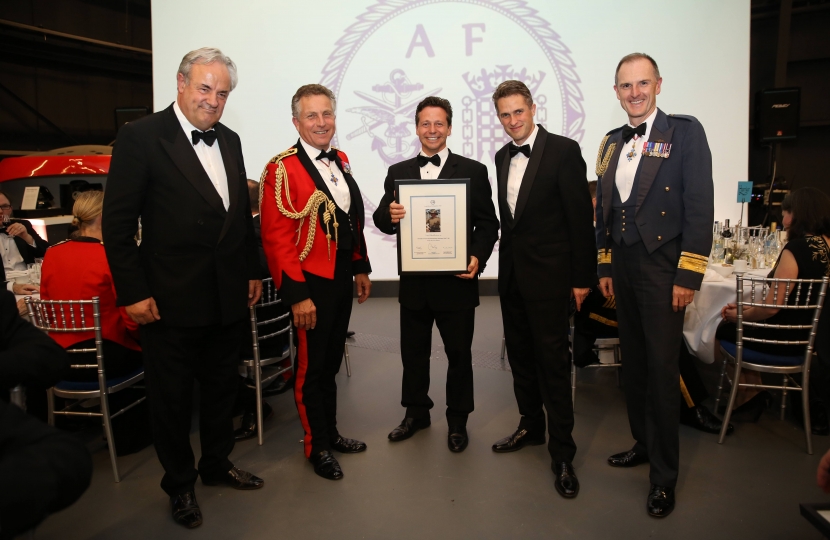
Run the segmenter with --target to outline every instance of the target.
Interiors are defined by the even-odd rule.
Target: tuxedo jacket
[[[498,177],[498,199],[501,222],[501,237],[499,251],[499,292],[504,295],[509,279],[514,276],[524,299],[547,300],[568,295],[572,288],[590,288],[596,284],[596,268],[591,197],[587,186],[586,167],[578,143],[570,139],[550,133],[538,125],[538,131],[517,198],[515,216],[511,214],[506,198],[510,158],[507,144],[496,153],[495,160]]]
[[[271,159],[262,174],[262,198],[260,202],[261,236],[270,272],[284,302],[289,306],[311,297],[303,272],[333,280],[339,240],[351,242],[352,275],[371,272],[364,234],[365,219],[362,195],[352,175],[348,159],[345,153],[337,150],[342,166],[342,172],[350,192],[350,208],[347,219],[341,209],[336,228],[334,212],[336,205],[327,184],[299,141],[296,145]],[[326,199],[323,204],[317,202],[306,217],[299,218],[315,192],[322,192]],[[312,231],[313,235],[310,249],[304,258],[300,260]],[[317,214],[316,222],[311,230],[312,214]],[[278,208],[277,196],[283,208]]]
[[[438,179],[470,178],[470,193],[471,213],[469,254],[479,260],[479,273],[483,272],[498,237],[499,223],[492,200],[492,194],[486,166],[476,161],[450,152],[439,174]],[[450,275],[401,275],[399,293],[399,304],[411,309],[420,309],[428,305],[431,309],[448,311],[473,308],[479,305],[478,277],[469,280]],[[395,201],[395,179],[421,179],[417,157],[390,166],[384,185],[384,194],[373,217],[376,228],[387,234],[397,234],[397,224],[392,224],[389,209],[389,204]]]
[[[233,323],[247,317],[248,280],[259,279],[256,241],[253,230],[241,144],[238,135],[219,122],[215,128],[228,183],[229,209],[225,209],[222,200],[200,162],[191,142],[191,135],[184,132],[171,104],[167,109],[123,126],[119,131],[109,173],[102,222],[104,243],[120,306],[126,306],[151,297],[155,298],[161,319],[173,326],[192,327]],[[139,247],[134,240],[140,216],[142,227],[142,241]]]
[[[15,236],[13,239],[17,248],[26,264],[33,264],[35,258],[44,257],[46,251],[49,246],[48,242],[41,238],[28,220],[12,218],[9,223],[18,223],[22,224],[35,241],[35,246],[33,247],[27,243],[19,236]],[[6,281],[4,267],[0,267],[0,271],[2,271],[2,281]]]
[[[688,288],[699,289],[707,266],[712,241],[711,230],[714,217],[712,162],[711,154],[703,127],[697,119],[691,116],[667,115],[659,109],[649,135],[649,142],[670,143],[668,158],[643,155],[637,170],[635,180],[638,184],[636,204],[635,221],[641,238],[649,254],[676,238],[680,238],[680,251],[677,255],[674,284]],[[599,150],[597,174],[599,178],[596,212],[596,234],[598,273],[601,277],[610,277],[613,252],[611,248],[611,211],[617,166],[624,145],[622,141],[622,127],[608,133]]]

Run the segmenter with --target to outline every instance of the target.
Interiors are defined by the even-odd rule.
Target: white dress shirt
[[[6,273],[13,271],[27,271],[27,265],[18,249],[13,237],[6,234],[0,233],[0,248],[2,248],[3,262],[4,268]],[[14,279],[10,279],[7,285],[7,290],[13,291]]]
[[[515,208],[523,177],[529,161],[529,157],[527,157],[523,153],[518,153],[510,159],[506,193],[506,201],[511,212],[511,215],[515,216]],[[534,125],[534,129],[524,143],[530,146],[531,152],[538,132],[538,126]],[[513,141],[513,145],[518,146]]]
[[[204,141],[200,140],[197,144],[193,146],[199,160],[221,198],[225,209],[227,210],[229,206],[229,193],[227,175],[224,165],[218,140],[211,146],[206,145]],[[194,127],[187,119],[175,101],[173,107],[175,113],[188,140],[192,142],[192,130],[202,131]]]
[[[449,149],[445,146],[441,151],[437,153],[440,159],[440,165],[436,166],[431,162],[420,168],[420,179],[437,179],[446,162],[449,155]],[[427,157],[433,157],[428,155],[422,150],[419,154]]]
[[[340,209],[347,213],[349,212],[351,200],[349,189],[344,176],[335,162],[331,162],[327,159],[316,160],[316,157],[320,154],[320,150],[310,145],[300,137],[300,141],[304,149],[326,183],[330,191],[335,202]],[[333,175],[337,182],[331,180]],[[325,151],[327,152],[331,149],[330,147]]]
[[[620,194],[621,201],[625,202],[630,196],[634,180],[642,155],[642,151],[644,143],[649,140],[650,133],[657,113],[657,107],[646,119],[646,131],[643,137],[635,135],[629,142],[624,145],[620,155],[617,167],[615,180],[616,186]],[[633,149],[635,154],[629,162],[627,155]]]

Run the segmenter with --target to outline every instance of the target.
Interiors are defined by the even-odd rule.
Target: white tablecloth
[[[703,362],[709,364],[714,363],[715,335],[717,328],[721,321],[721,309],[725,304],[736,301],[736,283],[734,275],[724,278],[712,270],[708,270],[700,289],[695,294],[694,301],[686,309],[684,324],[684,338],[690,352]],[[769,269],[750,270],[748,274],[764,277],[769,273]]]

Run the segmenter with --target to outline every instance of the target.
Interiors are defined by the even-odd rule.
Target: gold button
[[[658,236],[657,239],[659,241],[663,240],[662,239],[662,236]]]
[[[667,187],[665,187],[665,191],[667,192],[671,190],[670,189],[667,185]]]
[[[664,210],[662,213],[661,211],[661,216],[665,216],[666,214],[666,213]]]
[[[625,209],[624,210],[623,208],[622,213],[625,213]]]
[[[625,230],[624,226],[622,229],[623,233]]]

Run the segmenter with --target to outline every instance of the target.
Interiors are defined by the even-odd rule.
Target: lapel
[[[353,221],[351,229],[352,236],[359,245],[359,238],[358,229],[363,227],[363,224],[359,222],[364,214],[364,209],[362,195],[351,173],[344,172],[341,168],[341,172],[345,178],[350,195],[350,208],[348,214]],[[338,153],[345,155],[341,152]]]
[[[438,176],[438,179],[450,179],[455,175],[459,161],[455,155],[448,149],[448,155],[447,159]],[[420,178],[420,172],[419,175]]]
[[[538,125],[538,132],[534,143],[526,170],[523,176],[517,199],[514,222],[518,222],[526,205],[533,183],[538,171],[543,153],[544,153],[547,136],[547,131],[540,125]]]
[[[602,191],[603,219],[603,223],[607,225],[609,223],[613,201],[613,190],[616,179],[616,172],[619,160],[623,147],[621,129],[609,139],[606,146],[612,143],[616,143],[615,149],[609,162],[606,170],[602,177],[601,187]]]
[[[159,140],[162,146],[179,170],[213,209],[223,216],[227,214],[222,200],[202,165],[187,134],[185,134],[171,105],[164,111],[165,117],[165,135]]]
[[[636,212],[638,212],[655,179],[664,158],[643,156],[637,173],[639,176],[638,196],[637,201]],[[649,142],[665,142],[670,143],[674,128],[668,126],[667,116],[662,111],[658,109],[654,125],[651,130],[649,136]]]
[[[306,152],[299,138],[296,145],[298,158],[315,184],[316,188],[323,192],[330,200],[335,201],[330,191],[326,182],[313,162],[311,157]]]
[[[234,218],[232,218],[236,213],[238,204],[240,175],[236,158],[231,153],[227,139],[224,130],[224,126],[217,124],[215,127],[217,134],[217,143],[219,146],[227,178],[227,184],[229,195],[229,205],[222,231],[220,234],[219,241],[223,238]]]
[[[510,160],[509,149],[505,145],[502,163],[497,165],[500,169],[500,173],[498,183],[498,190],[499,212],[502,217],[511,228],[513,226],[514,220],[506,201],[506,194],[509,171]]]

